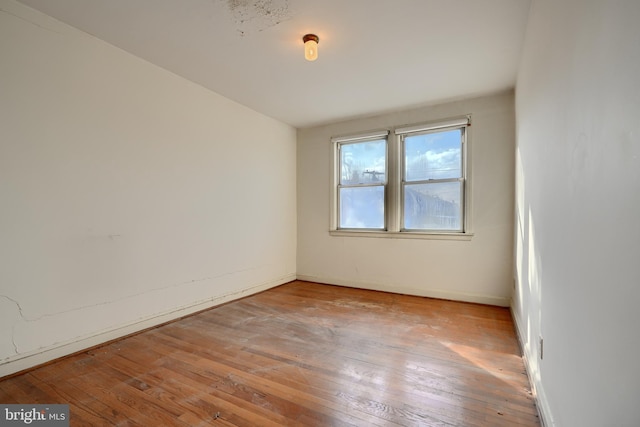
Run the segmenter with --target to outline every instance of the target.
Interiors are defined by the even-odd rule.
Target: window
[[[336,142],[337,157],[338,161],[337,205],[338,229],[357,229],[386,230],[385,204],[387,183],[387,131],[382,134],[376,134],[360,136],[355,138],[343,138]]]
[[[393,139],[387,131],[333,138],[334,149],[333,198],[331,230],[336,233],[368,232],[373,235],[387,234],[397,236],[401,234],[414,236],[443,235],[469,235],[470,222],[468,202],[467,155],[467,129],[469,125],[469,117],[454,120],[395,129]]]
[[[402,230],[426,230],[463,231],[462,224],[464,202],[463,149],[464,128],[449,129],[450,130],[400,134],[403,157],[402,178]]]

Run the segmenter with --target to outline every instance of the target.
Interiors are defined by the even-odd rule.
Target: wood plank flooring
[[[508,309],[295,281],[257,294],[0,381],[0,403],[70,403],[71,425],[173,426],[540,426]]]

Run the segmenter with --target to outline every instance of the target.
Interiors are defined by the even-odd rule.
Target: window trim
[[[333,236],[350,236],[384,238],[432,239],[443,240],[470,240],[473,235],[472,228],[472,199],[471,164],[469,160],[471,156],[471,113],[467,115],[431,122],[341,136],[332,137],[330,208],[330,223],[329,233]],[[402,225],[403,205],[402,195],[404,159],[402,154],[403,144],[401,140],[403,136],[419,133],[428,133],[464,127],[462,139],[462,207],[462,231],[401,229]],[[387,140],[387,177],[385,189],[385,229],[339,229],[338,224],[338,191],[340,179],[338,144],[346,142],[357,142],[383,138]],[[395,134],[395,138],[390,138],[391,133]]]

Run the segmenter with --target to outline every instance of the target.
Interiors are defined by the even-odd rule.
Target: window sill
[[[469,241],[473,238],[473,233],[450,233],[444,232],[440,233],[434,232],[426,232],[422,233],[418,232],[400,232],[378,231],[372,231],[368,230],[364,231],[348,230],[330,230],[329,233],[331,236],[350,237],[384,238],[399,239],[412,239],[435,240],[446,240]]]

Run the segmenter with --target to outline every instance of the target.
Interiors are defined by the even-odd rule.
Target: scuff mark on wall
[[[241,36],[254,32],[260,32],[277,25],[286,20],[290,19],[292,15],[289,5],[289,0],[218,0],[224,2]]]

